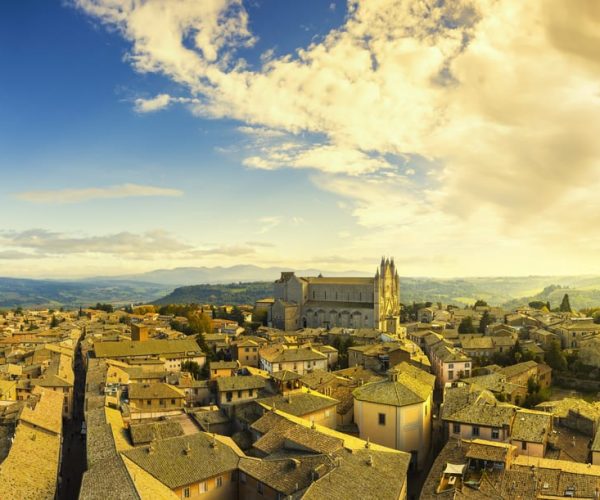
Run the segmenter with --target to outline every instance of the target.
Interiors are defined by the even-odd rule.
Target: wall
[[[190,489],[190,497],[184,497],[184,487],[177,488],[172,491],[180,498],[184,499],[222,500],[229,500],[233,498],[238,498],[237,471],[230,471],[221,475],[210,478],[205,481],[207,487],[207,491],[203,493],[200,493],[200,483],[195,483],[185,486]],[[222,477],[222,487],[217,487],[217,477]]]
[[[430,450],[431,440],[431,397],[424,403],[399,407],[354,400],[354,418],[359,430],[360,439],[369,439],[373,442],[378,444],[410,453],[414,451],[418,452],[418,467],[423,468]],[[385,414],[385,425],[379,425],[379,413]]]

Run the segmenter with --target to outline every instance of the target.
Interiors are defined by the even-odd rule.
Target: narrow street
[[[75,380],[73,410],[73,417],[70,421],[65,420],[63,424],[63,438],[61,470],[59,477],[58,500],[73,500],[78,498],[83,473],[86,468],[86,460],[85,437],[80,434],[83,420],[83,406],[85,382],[85,371],[83,366],[80,347],[78,345],[74,366]]]

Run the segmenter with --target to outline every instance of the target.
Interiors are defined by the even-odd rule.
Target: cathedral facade
[[[399,294],[399,278],[393,259],[382,259],[374,277],[348,277],[330,278],[321,276],[315,277],[298,277],[292,272],[282,272],[281,277],[274,284],[274,300],[270,316],[272,326],[284,330],[296,330],[300,328],[331,328],[335,327],[356,328],[372,328],[395,333],[400,311]]]

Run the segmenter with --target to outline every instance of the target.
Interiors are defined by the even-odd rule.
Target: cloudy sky
[[[83,0],[49,1],[21,0],[0,6],[0,276],[75,276],[122,273],[183,266],[246,264],[372,270],[382,254],[395,256],[402,275],[454,276],[600,273],[600,2],[593,0],[303,0]]]

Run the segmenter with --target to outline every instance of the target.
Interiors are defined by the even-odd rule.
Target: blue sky
[[[588,131],[600,123],[597,82],[598,62],[575,36],[566,45],[560,34],[580,31],[577,8],[570,11],[572,25],[551,29],[563,15],[536,2],[515,11],[507,0],[491,6],[485,1],[432,2],[427,11],[417,2],[392,0],[282,2],[278,0],[153,0],[118,12],[111,0],[21,1],[0,6],[0,212],[0,276],[77,276],[134,272],[175,266],[254,264],[370,270],[382,254],[394,255],[406,274],[435,275],[545,274],[600,271],[594,257],[600,242],[581,232],[586,217],[576,224],[560,218],[596,188],[584,179],[598,178],[597,146]],[[555,244],[573,237],[586,248],[573,263],[573,245]],[[503,37],[502,24],[514,26],[512,38]],[[521,49],[528,36],[536,57]],[[566,157],[572,166],[566,181],[562,171]],[[532,34],[536,19],[551,21]],[[569,96],[554,107],[547,103],[558,96]],[[573,77],[555,82],[555,71]],[[547,193],[536,203],[532,191]],[[453,76],[441,82],[439,74]]]

